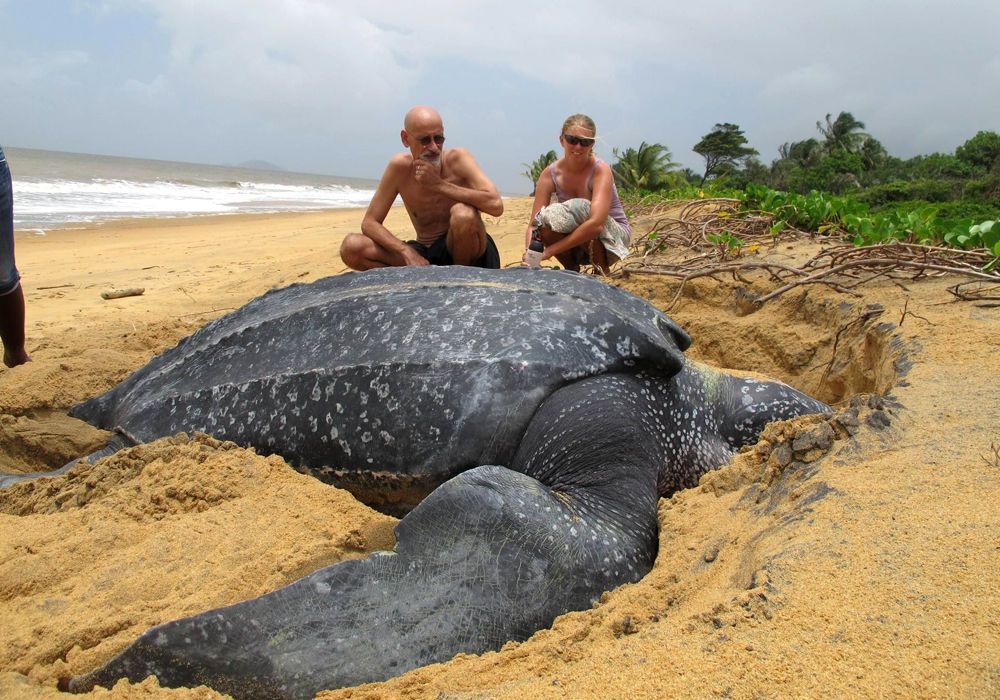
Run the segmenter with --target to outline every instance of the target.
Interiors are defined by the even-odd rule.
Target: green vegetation
[[[548,153],[542,154],[530,164],[524,163],[524,167],[528,168],[523,174],[531,180],[532,184],[532,190],[531,195],[535,195],[535,186],[541,174],[547,166],[556,161],[558,158],[557,152],[551,149]]]
[[[832,231],[845,234],[857,245],[871,245],[895,240],[926,245],[942,245],[964,249],[985,249],[995,256],[1000,256],[1000,224],[991,219],[974,225],[969,219],[956,221],[940,218],[937,207],[932,205],[872,213],[867,205],[852,196],[834,196],[814,191],[806,195],[776,191],[760,185],[748,185],[741,198],[744,209],[765,211],[774,215],[775,223],[772,232],[776,233],[788,226],[823,233]]]
[[[674,171],[678,164],[673,162],[671,152],[664,145],[642,142],[638,149],[628,148],[619,154],[618,148],[612,151],[618,160],[612,167],[617,187],[624,189],[653,190],[678,186],[684,178]]]
[[[706,168],[699,184],[703,184],[711,176],[718,176],[736,169],[750,157],[759,154],[756,150],[747,146],[747,140],[742,130],[736,124],[724,123],[715,125],[713,129],[694,145],[693,150],[703,156],[706,162]]]
[[[847,111],[816,122],[818,137],[782,144],[770,166],[760,161],[738,124],[718,124],[692,148],[706,159],[704,175],[677,169],[667,148],[660,144],[613,152],[620,161],[612,167],[625,205],[649,205],[668,200],[720,197],[738,199],[747,211],[764,211],[774,216],[776,233],[786,227],[839,235],[861,246],[896,240],[919,244],[988,251],[995,258],[986,268],[996,269],[1000,260],[1000,133],[982,130],[950,153],[935,153],[903,159],[892,156],[876,138],[865,131],[865,124]],[[740,241],[716,241],[729,248]]]

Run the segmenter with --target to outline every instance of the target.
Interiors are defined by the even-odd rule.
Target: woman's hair
[[[566,119],[562,127],[562,133],[566,133],[568,129],[574,126],[578,126],[591,131],[596,138],[597,133],[596,126],[593,120],[587,115],[578,113],[571,116]]]

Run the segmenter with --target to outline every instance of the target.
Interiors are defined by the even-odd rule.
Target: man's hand
[[[430,163],[418,158],[413,160],[412,167],[413,178],[421,185],[432,190],[436,189],[443,181],[440,175],[440,165]]]
[[[402,253],[406,266],[425,266],[429,265],[428,260],[421,255],[409,245],[404,245],[404,249]]]

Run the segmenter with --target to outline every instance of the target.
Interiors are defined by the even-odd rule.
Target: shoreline
[[[46,227],[24,226],[15,222],[14,236],[42,236],[61,231],[81,231],[114,228],[163,227],[195,222],[234,221],[246,222],[269,217],[287,217],[321,215],[356,215],[359,229],[361,219],[368,205],[344,207],[266,211],[255,212],[247,211],[212,213],[191,213],[172,215],[142,215],[102,219],[89,222],[75,222]],[[512,195],[500,194],[504,204],[533,199],[527,195]],[[402,203],[398,200],[389,210],[403,209]],[[407,219],[406,228],[412,233],[412,228]],[[495,220],[498,218],[484,215],[484,219]],[[17,204],[15,199],[15,212]]]
[[[160,228],[195,223],[221,223],[230,221],[249,222],[259,219],[274,217],[278,218],[326,214],[357,213],[359,223],[366,207],[345,207],[333,209],[308,209],[292,211],[212,213],[197,213],[172,216],[137,216],[106,219],[83,223],[70,223],[47,228],[15,228],[15,235],[24,234],[46,235],[50,233],[69,231],[102,230],[117,228]]]

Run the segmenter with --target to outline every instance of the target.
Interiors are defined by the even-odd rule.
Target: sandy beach
[[[1000,307],[957,301],[946,291],[955,279],[930,278],[908,283],[874,282],[853,298],[818,286],[794,290],[746,316],[733,301],[733,285],[707,280],[689,285],[670,313],[695,339],[689,355],[721,367],[764,373],[836,405],[834,418],[809,417],[769,427],[759,443],[691,488],[659,502],[660,550],[654,569],[640,582],[607,593],[593,609],[564,615],[550,629],[482,656],[463,655],[380,684],[323,693],[322,698],[791,697],[1000,698],[1000,395]],[[280,459],[200,437],[166,439],[120,452],[90,469],[0,492],[0,698],[54,698],[60,680],[96,668],[153,625],[263,594],[328,564],[392,547],[394,519],[371,510],[346,493],[295,472]],[[344,272],[337,250],[344,235],[360,228],[361,211],[129,221],[86,229],[16,235],[16,251],[26,296],[29,365],[0,371],[0,471],[25,472],[54,468],[101,445],[107,434],[66,416],[69,406],[104,391],[199,327],[270,289]],[[508,199],[502,218],[485,217],[506,265],[520,260],[530,199]],[[90,693],[94,697],[221,697],[210,689],[166,690],[149,680]],[[615,283],[665,309],[677,288],[660,277],[634,275]],[[812,252],[817,243],[786,241],[756,254],[793,259]],[[386,225],[405,238],[412,231],[404,210],[393,208]],[[101,292],[143,287],[143,295],[104,300]]]

